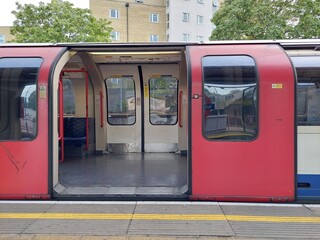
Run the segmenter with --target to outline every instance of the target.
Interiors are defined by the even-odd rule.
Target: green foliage
[[[212,31],[211,40],[241,40],[264,39],[277,39],[300,38],[320,38],[320,7],[319,0],[225,0],[221,8],[213,16],[212,21],[216,28]]]
[[[88,9],[75,8],[73,4],[67,1],[59,0],[51,0],[51,3],[46,4],[41,1],[38,6],[31,4],[22,5],[16,1],[16,11],[12,11],[16,18],[10,30],[11,34],[16,38],[12,42],[39,43],[76,42],[109,42],[112,29],[109,22],[104,19],[97,20]]]

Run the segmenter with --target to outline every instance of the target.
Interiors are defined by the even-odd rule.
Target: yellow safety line
[[[229,221],[252,222],[266,222],[289,223],[320,223],[320,217],[316,217],[280,216],[258,216],[236,215],[203,214],[101,214],[79,213],[0,213],[0,219],[51,219],[94,220],[157,220],[180,221]]]

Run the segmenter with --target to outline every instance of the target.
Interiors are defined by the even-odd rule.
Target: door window
[[[241,140],[251,140],[255,138],[257,134],[257,81],[255,64],[253,58],[246,56],[209,56],[202,59],[203,72],[204,76],[203,93],[203,134],[208,139]]]
[[[135,89],[134,80],[130,78],[107,78],[106,81],[107,90],[108,98],[108,110],[107,108],[108,116],[108,121],[110,125],[133,125],[136,120],[136,101],[135,103],[136,96]]]
[[[151,78],[149,81],[149,89],[150,93],[149,104],[150,107],[149,114],[150,123],[154,125],[175,125],[177,122],[177,98],[178,98],[177,94],[178,80],[174,78],[170,77],[161,77],[157,78]]]
[[[297,100],[297,117],[298,125],[320,125],[320,56],[309,56],[305,57],[301,56],[302,57],[293,57],[291,58],[296,69],[298,79]]]
[[[37,133],[37,77],[39,68],[43,60],[40,58],[2,58],[0,61],[0,140],[27,140],[34,139]]]

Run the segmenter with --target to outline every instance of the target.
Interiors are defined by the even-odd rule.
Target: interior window
[[[34,139],[37,133],[37,77],[39,68],[43,60],[40,58],[2,58],[0,61],[0,140],[29,140]]]
[[[64,77],[63,82],[63,88],[64,106],[63,104],[64,110],[64,114],[67,115],[74,115],[75,113],[75,93],[73,85],[71,80],[69,79],[65,79]]]
[[[177,102],[178,96],[177,94],[178,80],[172,77],[160,77],[158,78],[151,78],[149,81],[149,89],[150,93],[149,104],[150,108],[149,115],[150,123],[154,125],[175,125],[177,122]]]
[[[246,56],[209,56],[202,59],[204,79],[203,90],[203,133],[206,138],[211,139],[236,140],[253,140],[257,135],[257,80],[254,60],[250,57]]]
[[[293,63],[296,70],[298,80],[297,99],[297,117],[298,125],[320,125],[320,56],[301,56],[297,57],[291,57]]]
[[[130,78],[107,78],[106,81],[107,90],[108,98],[107,110],[108,114],[108,120],[109,124],[114,125],[131,125],[135,123],[136,119],[136,104],[135,100],[136,96],[135,89],[134,80]]]

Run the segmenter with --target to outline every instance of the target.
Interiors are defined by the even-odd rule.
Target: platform
[[[208,202],[75,202],[45,201],[0,201],[0,239],[113,239],[237,239],[320,239],[320,205],[286,204],[255,204]]]

